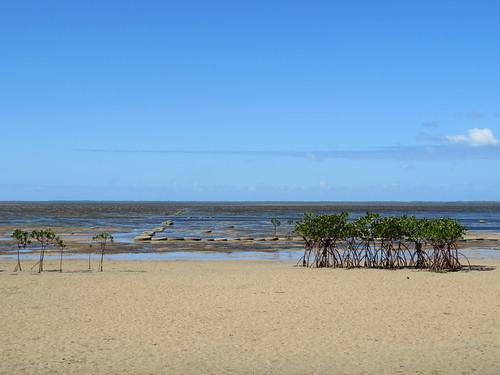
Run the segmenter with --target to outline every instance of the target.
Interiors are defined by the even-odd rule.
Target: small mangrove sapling
[[[56,246],[59,248],[60,252],[60,263],[59,272],[62,272],[62,267],[63,255],[64,249],[65,249],[67,245],[65,244],[63,240],[58,237],[55,238]]]
[[[287,233],[287,237],[289,240],[292,239],[293,235],[293,227],[295,223],[293,219],[288,219],[287,222],[289,229]]]
[[[31,244],[29,232],[21,230],[22,229],[17,229],[12,233],[11,237],[15,239],[17,243],[17,264],[13,272],[22,271],[20,259],[20,249],[26,249],[27,245]]]
[[[92,242],[90,245],[89,243],[88,259],[88,269],[90,272],[91,268],[91,262],[92,246]]]
[[[273,226],[274,230],[274,234],[276,237],[277,231],[277,226],[278,228],[281,224],[281,221],[280,220],[276,218],[272,218],[270,221]]]
[[[33,230],[31,234],[31,238],[35,239],[40,245],[40,255],[39,262],[35,266],[38,264],[39,268],[38,271],[39,273],[43,272],[43,264],[46,250],[49,246],[55,242],[56,236],[51,229],[43,229],[39,230]]]
[[[99,267],[99,272],[103,272],[103,259],[105,251],[107,244],[112,244],[113,242],[113,236],[108,232],[102,232],[95,235],[92,239],[93,241],[98,243],[100,247],[101,251],[101,255]]]

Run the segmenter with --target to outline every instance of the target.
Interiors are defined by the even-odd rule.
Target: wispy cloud
[[[422,126],[426,128],[438,128],[439,126],[439,124],[435,121],[427,121],[423,123]]]
[[[488,114],[483,112],[477,111],[472,111],[468,112],[456,112],[454,115],[456,119],[462,120],[475,121],[479,121],[484,119],[489,116],[488,115]]]
[[[500,159],[500,147],[496,147],[496,143],[485,144],[481,147],[470,147],[470,143],[457,140],[449,140],[448,144],[444,143],[432,145],[414,146],[401,146],[360,149],[316,150],[306,150],[302,151],[296,150],[282,151],[266,150],[268,151],[246,150],[184,150],[162,149],[81,149],[77,151],[88,153],[147,154],[186,155],[203,155],[269,157],[278,157],[299,158],[314,161],[321,161],[329,159],[360,160],[381,160],[416,161],[461,160]],[[474,142],[480,142],[476,137]]]
[[[471,120],[480,120],[484,118],[485,116],[485,114],[481,112],[475,111],[474,111],[466,114],[467,118]]]
[[[469,129],[467,135],[455,135],[447,136],[446,139],[448,142],[456,144],[464,144],[476,147],[485,146],[495,146],[499,144],[499,140],[495,136],[492,131],[488,128],[473,128]]]

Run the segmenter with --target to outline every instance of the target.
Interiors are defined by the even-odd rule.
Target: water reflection
[[[131,260],[144,261],[153,260],[157,261],[164,260],[195,260],[202,261],[217,260],[222,261],[227,260],[254,261],[292,261],[297,262],[303,254],[303,251],[293,250],[281,250],[272,252],[252,251],[219,252],[205,251],[183,251],[161,252],[124,253],[116,254],[108,254],[104,257],[109,260]],[[470,259],[500,259],[500,249],[475,248],[463,250],[461,252]],[[80,254],[68,254],[64,255],[64,259],[87,259],[87,254],[82,253]],[[39,255],[35,253],[23,254],[23,260],[36,260]],[[0,259],[14,259],[16,254],[0,255]],[[47,258],[58,257],[56,253],[46,255]]]

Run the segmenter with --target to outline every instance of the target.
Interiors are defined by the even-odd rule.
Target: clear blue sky
[[[500,2],[491,0],[431,1],[55,1],[4,0],[0,5],[0,200],[104,199],[136,200],[500,200]]]

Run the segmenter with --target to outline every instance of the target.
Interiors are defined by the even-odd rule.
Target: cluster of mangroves
[[[304,254],[299,263],[308,267],[374,268],[396,269],[409,267],[441,272],[446,271],[456,271],[462,268],[461,259],[468,259],[457,250],[457,241],[463,239],[466,228],[455,220],[450,218],[422,219],[411,216],[387,216],[383,217],[377,214],[370,213],[350,221],[348,213],[344,212],[336,214],[315,215],[307,212],[295,227],[295,233],[303,237],[304,241]]]

